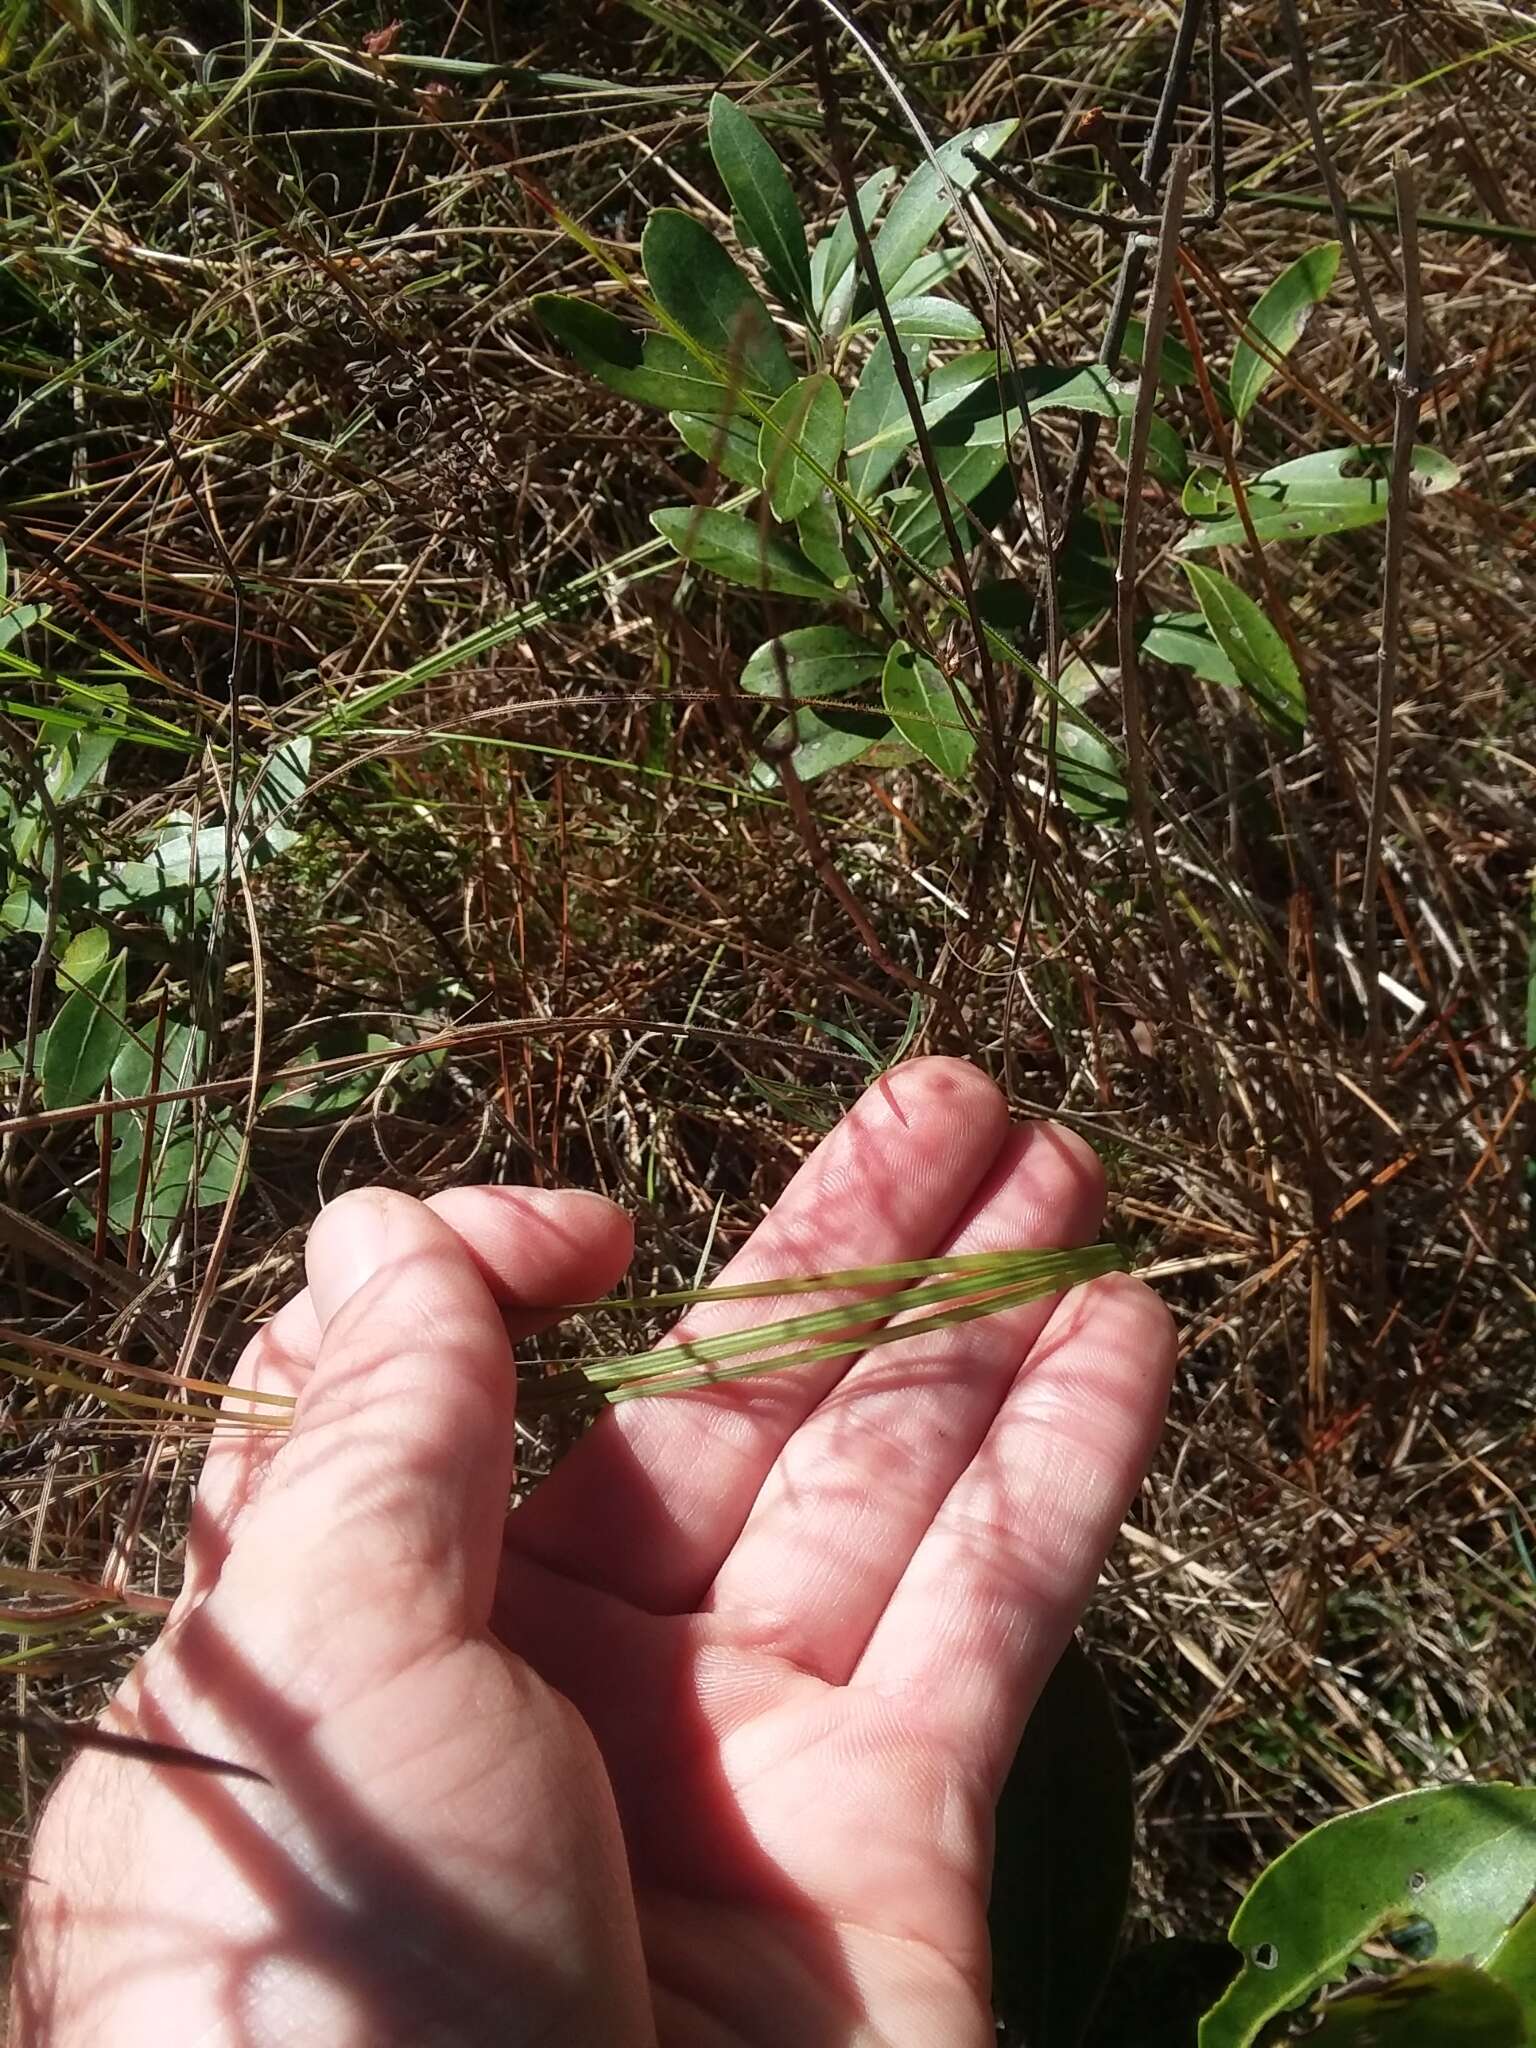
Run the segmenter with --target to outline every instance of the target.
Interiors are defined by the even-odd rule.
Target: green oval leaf
[[[229,1111],[202,1118],[200,1129],[185,1122],[165,1141],[155,1132],[141,1209],[138,1204],[146,1131],[143,1113],[115,1114],[111,1120],[113,1147],[108,1179],[108,1221],[114,1232],[125,1236],[136,1220],[147,1242],[157,1251],[165,1245],[187,1207],[222,1205],[236,1186],[241,1164],[241,1143]]]
[[[1215,641],[1202,614],[1198,613],[1167,613],[1156,615],[1141,642],[1143,651],[1173,666],[1185,668],[1205,680],[1224,687],[1241,688],[1241,680],[1236,669]]]
[[[111,1072],[114,1097],[136,1098],[160,1090],[173,1090],[194,1084],[204,1077],[208,1035],[173,1017],[168,1020],[159,1047],[159,1066],[156,1070],[153,1028],[143,1035],[129,1034],[115,1059]],[[154,1115],[163,1122],[191,1112],[185,1101],[158,1105]]]
[[[1192,470],[1185,482],[1181,495],[1181,508],[1194,518],[1213,518],[1219,516],[1235,502],[1232,492],[1227,488],[1220,472],[1203,465]]]
[[[101,777],[121,733],[112,728],[123,724],[123,711],[107,711],[103,719],[87,718],[74,705],[65,705],[49,721],[50,730],[63,730],[63,737],[46,751],[45,787],[55,809],[63,810],[83,797]],[[19,862],[37,861],[46,833],[47,814],[34,792],[13,802],[10,824],[11,848]],[[104,706],[127,706],[126,686],[114,682],[100,686],[93,694]]]
[[[1536,2016],[1536,1903],[1532,1903],[1513,1923],[1487,1958],[1487,1971],[1515,1994],[1523,2009]]]
[[[893,283],[890,294],[891,300],[926,295],[937,285],[945,283],[964,267],[970,253],[962,245],[929,250]]]
[[[846,421],[847,479],[854,496],[862,501],[869,499],[890,474],[906,448],[916,440],[916,430],[899,381],[888,342],[883,334],[872,350],[848,404]],[[910,339],[902,345],[905,361],[921,405],[923,394],[923,374],[928,352],[926,342]]]
[[[127,953],[119,952],[94,985],[80,988],[67,998],[49,1026],[39,1066],[42,1098],[45,1108],[68,1108],[96,1100],[129,1033],[125,1021],[127,970]]]
[[[907,742],[951,779],[960,779],[969,767],[975,751],[975,739],[963,720],[954,687],[931,662],[917,654],[905,641],[898,641],[885,660],[882,678],[882,696],[886,711]]]
[[[60,956],[56,970],[56,982],[61,991],[66,994],[87,984],[93,984],[106,966],[111,946],[110,936],[103,926],[88,926],[73,937]]]
[[[1304,2036],[1309,2048],[1524,2048],[1529,2039],[1520,2004],[1509,1989],[1475,1966],[1463,1963],[1434,1963],[1400,1972],[1377,1984],[1360,1983],[1323,2002],[1314,2010],[1318,2021]]]
[[[1186,561],[1183,565],[1212,636],[1236,672],[1240,686],[1263,715],[1275,727],[1292,737],[1304,728],[1307,708],[1298,670],[1286,644],[1263,610],[1228,578],[1197,563]]]
[[[984,334],[982,323],[967,307],[945,298],[925,294],[889,298],[888,307],[896,332],[905,337],[968,341],[980,340]],[[852,332],[857,333],[877,328],[883,333],[884,325],[877,312],[870,312],[855,323]]]
[[[1356,444],[1314,452],[1263,471],[1258,486],[1265,492],[1291,491],[1313,504],[1350,503],[1357,495],[1368,493],[1377,500],[1384,500],[1390,475],[1391,444]],[[1459,481],[1460,469],[1429,444],[1416,444],[1411,461],[1410,488],[1420,496],[1439,494]],[[1217,486],[1218,499],[1226,490],[1225,478]]]
[[[233,798],[235,817],[241,828],[241,845],[248,865],[288,851],[298,840],[295,821],[308,786],[313,741],[302,735],[278,744],[264,756],[259,772],[248,787],[243,781],[236,781]]]
[[[995,1857],[988,1917],[992,1943],[994,2008],[1007,2029],[1036,2048],[1077,2048],[1102,1994],[1116,1950],[1129,1891],[1134,1825],[1134,1798],[1129,1761],[1103,1680],[1076,1640],[1066,1647],[1037,1702],[997,1804]]]
[[[43,607],[28,604],[11,606],[0,613],[0,649],[4,648],[40,621],[45,615]]]
[[[741,415],[711,417],[685,412],[673,412],[670,416],[672,424],[688,448],[730,480],[760,489],[763,481],[761,465],[758,458],[759,430],[756,422]]]
[[[1284,357],[1297,345],[1316,305],[1320,303],[1333,283],[1340,262],[1341,244],[1332,240],[1315,246],[1289,265],[1262,295],[1235,350],[1229,382],[1230,405],[1237,420],[1244,420],[1277,370],[1269,357]],[[1265,344],[1266,354],[1254,344]]]
[[[684,344],[669,335],[651,333],[644,337],[642,386],[633,387],[630,394],[646,403],[719,416],[731,416],[736,410],[734,397],[707,363]]]
[[[733,582],[758,591],[826,600],[835,594],[832,585],[820,575],[806,556],[779,534],[738,515],[690,506],[663,509],[651,514],[652,524],[683,559]]]
[[[973,537],[973,527],[963,508],[974,505],[1000,477],[1004,479],[1004,488],[1011,492],[1012,476],[1004,478],[1007,462],[1007,449],[1001,443],[986,445],[940,445],[935,452],[936,463],[962,548],[966,548]],[[933,484],[924,476],[890,522],[890,537],[924,566],[939,566],[950,561],[950,545]]]
[[[98,686],[95,694],[101,715],[88,721],[83,718],[77,729],[51,751],[47,775],[48,790],[57,808],[73,804],[100,780],[125,726],[128,694],[125,684],[110,682]]]
[[[1390,448],[1365,445],[1320,451],[1271,468],[1243,485],[1249,515],[1259,540],[1293,541],[1360,528],[1386,519],[1390,470]],[[1196,470],[1186,482],[1183,509],[1204,522],[1177,542],[1175,552],[1186,555],[1222,545],[1243,545],[1247,536],[1241,519],[1232,515],[1236,499],[1225,477],[1211,470]],[[1432,447],[1420,445],[1413,450],[1411,490],[1419,496],[1431,496],[1452,488],[1459,481],[1460,469]]]
[[[770,506],[778,520],[794,520],[814,502],[835,470],[843,444],[844,408],[839,386],[830,375],[824,373],[805,377],[776,400],[761,428],[758,453]]]
[[[932,429],[949,420],[962,408],[968,408],[963,424],[967,429],[982,418],[1002,412],[1005,394],[1011,393],[1010,372],[999,373],[1000,358],[996,350],[970,351],[935,365],[929,384],[928,397],[923,409],[925,422]],[[946,430],[948,439],[966,438],[957,423]]]
[[[967,441],[972,447],[1010,442],[1022,427],[1025,404],[1032,413],[1055,411],[1092,414],[1101,418],[1126,419],[1134,411],[1136,384],[1116,378],[1102,363],[1074,366],[1033,366],[999,375],[996,352],[984,351],[957,358],[934,371],[924,412],[928,425],[943,428],[942,439]]]
[[[125,1236],[137,1224],[152,1248],[161,1249],[185,1210],[190,1192],[195,1207],[222,1202],[234,1185],[240,1157],[239,1135],[230,1111],[199,1116],[187,1100],[163,1100],[148,1110],[110,1113],[112,1149],[106,1189],[106,1218],[113,1232]],[[172,1016],[160,1036],[158,1065],[153,1031],[126,1037],[112,1067],[113,1096],[128,1098],[177,1090],[197,1082],[206,1072],[207,1034]],[[151,1153],[147,1168],[143,1164],[146,1145]]]
[[[532,300],[534,311],[564,349],[604,386],[635,402],[667,410],[724,412],[727,392],[718,375],[671,336],[640,335],[603,308],[589,301],[564,295],[542,294]]]
[[[837,337],[847,324],[857,283],[855,262],[857,243],[849,210],[844,207],[831,233],[819,243],[812,259],[813,278],[817,281],[816,304],[828,336]],[[860,217],[867,234],[873,235],[875,219],[897,174],[894,166],[882,166],[855,188]]]
[[[1173,336],[1165,334],[1157,368],[1157,381],[1164,388],[1185,388],[1197,384],[1198,380],[1193,359],[1187,347]],[[1138,365],[1143,365],[1145,346],[1145,322],[1133,318],[1127,324],[1122,352],[1126,359]]]
[[[1243,1969],[1200,2026],[1200,2048],[1251,2048],[1266,2023],[1300,2004],[1323,1984],[1338,1977],[1362,1947],[1410,1924],[1428,1923],[1439,1956],[1479,1961],[1492,1951],[1529,1898],[1536,1859],[1536,1789],[1502,1784],[1467,1784],[1403,1794],[1321,1825],[1284,1853],[1259,1877],[1231,1923],[1230,1940],[1244,1955]]]
[[[748,387],[776,395],[794,382],[794,372],[782,340],[762,299],[728,253],[700,223],[678,209],[659,208],[651,212],[642,235],[641,254],[645,274],[658,305],[692,342],[736,370]]]
[[[741,688],[752,694],[778,700],[786,684],[792,697],[800,699],[836,696],[882,675],[885,653],[839,625],[824,625],[794,630],[761,645],[741,670]]]
[[[940,147],[932,160],[925,160],[906,182],[874,240],[873,252],[880,285],[888,292],[903,277],[950,214],[955,196],[969,191],[981,173],[967,152],[973,150],[984,159],[994,159],[1015,131],[1018,122],[1008,119],[960,133]]]
[[[823,714],[800,709],[774,726],[765,743],[770,750],[779,749],[794,737],[790,761],[800,781],[810,782],[838,768],[872,754],[891,734],[890,722],[881,716],[850,713]],[[749,777],[755,789],[777,789],[780,779],[771,759],[756,761]]]
[[[628,375],[639,371],[642,360],[642,336],[605,309],[583,298],[559,294],[536,294],[531,301],[533,311],[565,350],[586,368],[605,380],[608,374]]]
[[[339,1026],[306,1047],[287,1064],[302,1066],[352,1055],[360,1057],[359,1067],[322,1074],[309,1083],[294,1081],[273,1083],[261,1099],[260,1112],[280,1123],[307,1123],[346,1113],[384,1089],[406,1089],[427,1084],[442,1063],[442,1051],[412,1052],[408,1041],[350,1026]],[[381,1063],[370,1055],[396,1054],[390,1063]]]
[[[47,908],[41,897],[24,886],[9,893],[0,905],[0,928],[20,934],[42,935],[47,929]]]
[[[1106,418],[1123,418],[1134,412],[1137,386],[1133,382],[1116,377],[1101,364],[1089,364],[1077,368],[1034,366],[1017,374],[1032,410],[1091,414]]]
[[[814,309],[810,261],[804,226],[788,179],[775,152],[748,115],[722,94],[715,94],[710,102],[708,132],[710,151],[749,240],[763,255],[769,278],[779,297],[809,313]]]
[[[1123,826],[1130,811],[1124,764],[1080,709],[1105,683],[1114,681],[1117,671],[1097,673],[1080,657],[1066,664],[1058,679],[1058,703],[1054,758],[1057,785],[1064,805],[1083,820],[1108,826]]]
[[[826,577],[836,590],[842,591],[852,582],[854,572],[844,552],[842,527],[837,507],[829,490],[820,492],[795,523],[800,548],[819,573]]]
[[[1189,466],[1183,443],[1172,426],[1154,413],[1150,418],[1147,457],[1147,472],[1157,481],[1176,489],[1184,482]],[[1133,422],[1129,416],[1122,415],[1117,426],[1116,452],[1123,462],[1129,456]]]

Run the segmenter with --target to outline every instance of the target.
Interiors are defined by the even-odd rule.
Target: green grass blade
[[[715,1302],[881,1286],[943,1274],[1014,1277],[1022,1265],[1043,1259],[1084,1256],[1078,1252],[1017,1250],[927,1257],[797,1276],[663,1292],[605,1305],[639,1313]],[[1102,1252],[1113,1247],[1099,1246],[1088,1249]]]
[[[727,1377],[820,1361],[915,1334],[922,1335],[1072,1286],[1125,1265],[1118,1246],[1100,1245],[1078,1250],[972,1255],[963,1262],[917,1261],[908,1265],[952,1268],[929,1283],[788,1318],[657,1352],[623,1355],[577,1362],[587,1380],[619,1397],[631,1391],[673,1391]],[[846,1273],[820,1276],[801,1284],[823,1290],[832,1285],[858,1284]],[[869,1321],[920,1309],[932,1312],[870,1332]],[[891,1268],[850,1270],[889,1280]],[[725,1289],[692,1298],[731,1298]]]
[[[928,1313],[868,1331],[856,1320],[846,1322],[838,1334],[779,1356],[753,1355],[753,1342],[736,1348],[749,1354],[737,1362],[716,1365],[712,1359],[699,1369],[699,1360],[706,1346],[680,1346],[674,1364],[666,1352],[628,1361],[634,1370],[630,1379],[605,1387],[607,1399],[616,1402],[652,1394],[694,1391],[725,1380],[746,1378],[791,1367],[815,1364],[844,1355],[850,1348],[864,1351],[942,1332],[1122,1269],[1125,1261],[1116,1246],[1102,1245],[1075,1253],[1041,1255],[1042,1262],[1031,1275],[990,1290],[976,1299],[974,1284],[958,1300],[951,1296]],[[754,1342],[757,1354],[764,1346],[777,1344],[773,1328],[738,1334]],[[905,1295],[883,1304],[892,1309],[907,1309],[909,1302]]]
[[[847,1332],[867,1325],[871,1309],[884,1313],[932,1305],[973,1295],[979,1290],[1025,1283],[1041,1277],[1049,1281],[1081,1260],[1083,1254],[1071,1250],[983,1254],[966,1270],[954,1273],[938,1261],[926,1285],[897,1288],[894,1292],[842,1302],[716,1337],[700,1339],[686,1347],[690,1359],[727,1357],[753,1349],[772,1348],[830,1331]],[[845,1291],[882,1284],[880,1279],[857,1280],[848,1272],[813,1276],[796,1291]],[[605,1376],[612,1370],[628,1371],[635,1361],[632,1353],[581,1362],[589,1377]],[[692,1304],[730,1298],[725,1292],[704,1289],[687,1298]],[[886,1269],[865,1269],[878,1276]]]

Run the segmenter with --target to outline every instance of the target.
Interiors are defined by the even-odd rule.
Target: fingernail
[[[311,1229],[305,1251],[306,1272],[312,1300],[321,1329],[392,1257],[392,1247],[398,1247],[402,1209],[413,1210],[418,1206],[408,1197],[390,1190],[369,1188],[350,1191],[327,1205]]]
[[[600,1212],[606,1215],[625,1212],[606,1196],[593,1190],[576,1188],[562,1189],[534,1188],[520,1185],[487,1184],[475,1192],[504,1200],[510,1205],[536,1213],[569,1205],[575,1208],[588,1207],[594,1216]]]
[[[547,1191],[556,1214],[563,1208],[568,1218],[574,1214],[579,1217],[584,1209],[587,1213],[593,1225],[608,1226],[614,1217],[625,1218],[625,1211],[617,1204],[601,1193],[587,1189],[572,1188]]]
[[[554,1191],[562,1202],[574,1202],[578,1204],[587,1204],[606,1211],[612,1211],[620,1207],[604,1194],[597,1191],[583,1188],[563,1188]]]

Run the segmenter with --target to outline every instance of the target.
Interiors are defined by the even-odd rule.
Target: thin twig
[[[1385,1067],[1385,1037],[1376,910],[1386,809],[1391,781],[1393,725],[1401,647],[1402,601],[1413,462],[1422,402],[1424,322],[1417,211],[1417,187],[1409,158],[1399,153],[1392,168],[1399,227],[1404,305],[1403,356],[1392,376],[1395,406],[1383,573],[1375,716],[1375,734],[1361,903],[1363,971],[1366,991],[1369,1091],[1380,1099]],[[1373,1300],[1378,1324],[1386,1305],[1384,1233],[1378,1226],[1373,1246]]]
[[[1391,360],[1390,339],[1368,283],[1350,222],[1350,212],[1325,133],[1312,82],[1310,63],[1296,0],[1281,0],[1280,12],[1290,54],[1295,85],[1305,116],[1315,157],[1326,188],[1337,235],[1344,252],[1362,311],[1383,364]]]
[[[1078,205],[1045,192],[1004,165],[992,164],[971,146],[963,152],[986,180],[1000,185],[1024,206],[1045,211],[1069,223],[1086,225],[1122,238],[1147,234],[1161,226],[1161,212],[1152,204],[1144,213],[1120,214]],[[1181,222],[1181,233],[1191,236],[1217,225],[1222,215],[1212,207]],[[1132,190],[1142,192],[1140,174],[1121,157],[1117,170],[1123,184],[1127,178],[1135,180]],[[1103,141],[1096,144],[1103,151]]]
[[[1109,167],[1132,204],[1142,212],[1155,217],[1157,210],[1156,195],[1145,187],[1139,169],[1121,143],[1115,125],[1100,107],[1094,107],[1080,119],[1076,131],[1076,139],[1093,147]]]
[[[1210,1063],[1194,1043],[1194,1023],[1179,941],[1164,886],[1156,839],[1138,661],[1136,598],[1141,502],[1145,481],[1150,429],[1158,388],[1157,378],[1179,249],[1180,220],[1191,170],[1190,152],[1182,147],[1174,155],[1164,194],[1164,214],[1145,326],[1145,346],[1127,457],[1123,518],[1116,576],[1117,657],[1120,665],[1130,794],[1167,957],[1168,982],[1174,1013],[1189,1036],[1189,1062],[1197,1078],[1202,1106],[1213,1133],[1218,1128],[1219,1108]]]
[[[1362,912],[1370,913],[1378,891],[1382,835],[1390,783],[1393,717],[1401,639],[1402,591],[1415,448],[1422,400],[1423,310],[1417,222],[1417,187],[1410,161],[1400,154],[1393,164],[1393,182],[1398,211],[1404,298],[1403,354],[1393,377],[1395,408],[1391,474],[1389,479],[1376,704],[1376,744],[1371,784]]]
[[[1197,37],[1204,13],[1204,0],[1185,0],[1157,108],[1138,173],[1126,182],[1136,204],[1156,194],[1167,168],[1176,118],[1189,82]],[[1074,524],[1083,502],[1100,431],[1099,416],[1089,413],[1080,418],[1071,469],[1061,496],[1050,544],[1049,577],[1058,578]],[[1146,242],[1134,233],[1126,241],[1111,308],[1099,349],[1099,361],[1113,372],[1118,365],[1145,266]],[[1042,622],[1051,630],[1051,621],[1041,619],[1043,607],[1037,605],[1030,629],[1031,647],[1038,647]],[[1015,708],[1009,751],[1010,757],[1022,729],[1023,697]],[[1218,189],[1218,206],[1225,205],[1224,179]],[[1112,225],[1098,215],[1091,215],[1094,226]]]
[[[1185,0],[1157,109],[1143,156],[1140,175],[1143,188],[1157,193],[1168,166],[1176,118],[1188,85],[1198,33],[1204,13],[1204,0]],[[1137,237],[1127,242],[1099,355],[1099,361],[1112,371],[1117,367],[1145,266],[1146,244]],[[1055,546],[1058,556],[1066,549],[1071,525],[1082,504],[1101,426],[1098,415],[1085,413],[1081,418],[1072,467],[1063,497]]]
[[[1225,116],[1221,92],[1221,75],[1223,55],[1222,24],[1222,0],[1212,0],[1207,41],[1207,88],[1208,110],[1211,128],[1210,153],[1211,200],[1205,225],[1214,226],[1223,221],[1228,201]]]

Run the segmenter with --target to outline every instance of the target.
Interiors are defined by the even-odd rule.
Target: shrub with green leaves
[[[976,314],[945,290],[966,261],[964,249],[931,246],[980,173],[972,156],[995,157],[1016,126],[1007,120],[956,136],[900,186],[888,166],[863,179],[856,197],[901,357],[901,371],[857,258],[857,233],[846,208],[813,248],[781,162],[756,124],[728,99],[714,98],[708,136],[742,247],[755,260],[764,289],[701,223],[673,208],[656,209],[643,230],[641,309],[655,324],[644,333],[584,299],[547,295],[534,302],[550,331],[585,368],[621,396],[666,410],[684,445],[739,491],[724,505],[663,507],[652,515],[659,534],[693,568],[764,594],[811,603],[837,621],[778,634],[745,663],[741,687],[785,711],[765,736],[765,761],[786,750],[803,780],[865,756],[885,762],[923,754],[949,776],[963,776],[975,748],[968,700],[927,653],[954,600],[939,576],[951,557],[939,493],[966,543],[997,516],[1013,493],[995,354],[972,350],[941,358],[943,350],[983,339]],[[901,374],[903,370],[933,440],[938,475],[925,474],[914,453],[919,433]],[[844,708],[850,697],[879,708]]]
[[[549,331],[579,364],[620,397],[665,411],[686,449],[708,465],[700,502],[656,509],[655,529],[692,570],[821,613],[823,622],[784,627],[746,659],[739,683],[767,705],[754,781],[770,787],[785,756],[803,781],[859,760],[878,767],[921,756],[954,781],[966,776],[976,749],[976,709],[964,682],[939,657],[948,626],[966,614],[954,576],[952,532],[969,557],[1011,507],[1024,414],[1089,413],[1112,422],[1125,453],[1145,336],[1138,321],[1126,333],[1127,378],[1098,362],[1025,366],[987,346],[982,321],[955,293],[971,257],[968,243],[937,240],[1017,124],[1004,120],[952,137],[902,183],[889,165],[862,178],[856,197],[875,273],[870,279],[847,208],[813,242],[780,159],[758,125],[732,100],[716,94],[709,113],[709,148],[729,202],[740,259],[691,215],[667,206],[651,212],[641,239],[642,281],[607,263],[644,325],[583,297],[540,295],[533,304]],[[1181,433],[1154,413],[1147,475],[1180,499],[1193,523],[1176,546],[1198,610],[1150,615],[1141,627],[1146,652],[1245,699],[1279,741],[1297,741],[1307,712],[1296,659],[1280,631],[1232,576],[1189,558],[1217,547],[1314,539],[1385,519],[1387,458],[1382,448],[1335,448],[1260,469],[1235,492],[1228,473],[1190,462]],[[1310,248],[1264,291],[1242,325],[1218,400],[1231,427],[1252,433],[1259,399],[1272,388],[1339,268],[1337,243]],[[1098,683],[1089,663],[1074,659],[1058,684],[1054,775],[1065,803],[1095,823],[1122,823],[1127,799],[1119,754],[1085,709]],[[1075,640],[1101,627],[1112,603],[1111,504],[1081,514],[1057,561],[1061,613]],[[1046,687],[1021,636],[1039,599],[1035,584],[973,572],[978,614],[993,658]],[[1193,389],[1199,379],[1188,351],[1169,339],[1156,366],[1160,395]],[[1433,449],[1418,449],[1414,475],[1423,492],[1447,489],[1458,473]],[[919,421],[926,430],[933,463],[919,458]],[[737,490],[712,504],[712,481]]]

